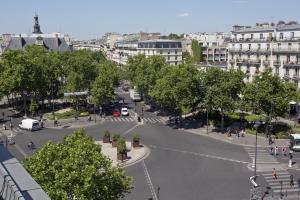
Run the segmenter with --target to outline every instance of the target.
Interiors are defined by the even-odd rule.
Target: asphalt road
[[[136,126],[136,122],[130,122],[104,121],[106,122],[85,128],[87,133],[97,140],[101,140],[104,130],[108,130],[114,133],[126,134],[126,138],[130,141],[132,133],[138,133],[141,137],[141,142],[149,147],[151,151],[150,155],[143,161],[126,168],[126,173],[134,178],[134,190],[124,199],[135,200],[149,199],[151,197],[155,200],[161,199],[168,200],[187,200],[208,199],[238,200],[249,199],[250,184],[249,179],[253,172],[249,171],[247,165],[251,161],[242,147],[233,145],[223,142],[185,132],[162,124],[147,124]],[[25,132],[22,134],[18,134],[15,138],[16,145],[9,146],[10,152],[21,161],[26,156],[32,155],[34,151],[29,150],[26,146],[29,141],[33,141],[38,148],[50,141],[59,141],[75,130],[70,128],[62,129],[57,129],[49,128],[34,132]],[[128,94],[124,94],[124,98],[127,105],[134,110],[134,105],[128,98]],[[148,117],[157,117],[153,113],[145,111],[144,115]],[[143,106],[138,103],[137,106]]]

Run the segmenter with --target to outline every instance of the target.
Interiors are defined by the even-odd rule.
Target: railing
[[[264,38],[246,38],[242,39],[244,38],[236,39],[231,39],[230,42],[235,43],[243,43],[260,42],[269,42],[273,41],[275,42],[279,42],[283,41],[281,42],[296,41],[300,41],[300,37],[287,37],[280,39],[282,38],[270,37],[266,37]]]

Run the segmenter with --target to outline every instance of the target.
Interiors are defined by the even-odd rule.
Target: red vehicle
[[[120,117],[121,114],[119,110],[117,109],[113,110],[113,113],[112,113],[114,117]]]

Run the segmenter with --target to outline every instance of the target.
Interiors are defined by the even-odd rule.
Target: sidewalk
[[[62,119],[58,120],[58,126],[54,126],[54,120],[50,120],[48,119],[44,121],[44,127],[47,128],[58,128],[56,129],[65,128],[82,128],[91,126],[103,123],[104,120],[105,122],[105,118],[102,118],[97,115],[93,115],[91,115],[91,121],[88,120],[88,116],[86,117],[78,117],[78,119],[72,118]],[[95,120],[95,116],[96,116],[96,123]]]
[[[255,135],[246,134],[245,137],[238,137],[235,135],[230,136],[232,137],[228,137],[227,134],[223,134],[219,132],[214,132],[210,126],[209,128],[208,135],[207,132],[206,127],[202,127],[204,128],[190,129],[183,129],[181,130],[195,134],[212,138],[218,140],[226,142],[237,145],[246,146],[255,146]],[[272,146],[284,147],[288,147],[289,143],[289,139],[276,139]],[[267,141],[265,137],[258,136],[257,139],[257,146],[260,147],[269,147],[268,141]]]

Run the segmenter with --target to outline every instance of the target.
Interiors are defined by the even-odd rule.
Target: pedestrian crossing
[[[265,147],[257,147],[257,160],[256,158],[257,171],[268,171],[274,168],[278,167],[279,163],[267,150]],[[244,147],[246,152],[247,152],[252,161],[253,162],[255,158],[255,147]]]
[[[256,163],[257,171],[262,173],[262,177],[263,177],[274,194],[285,194],[283,195],[290,194],[300,192],[300,186],[298,180],[299,179],[294,178],[294,186],[290,186],[290,176],[291,174],[286,170],[284,170],[280,164],[272,154],[268,151],[266,147],[257,147],[257,159]],[[255,159],[255,147],[244,147],[245,150],[248,154],[252,161]],[[274,168],[276,169],[277,179],[274,178],[272,173]]]
[[[117,117],[109,116],[105,118],[106,121],[121,122],[136,122],[137,120],[137,118],[131,117]],[[155,118],[153,117],[145,117],[141,119],[144,121],[142,122],[150,124],[160,123],[165,124],[166,122],[167,121],[162,118],[158,117]]]
[[[294,186],[291,186],[290,183],[290,175],[291,175],[288,171],[284,170],[282,171],[278,171],[276,172],[277,176],[277,179],[274,178],[272,172],[273,171],[266,172],[262,174],[267,183],[273,191],[273,193],[288,194],[295,193],[300,191],[300,186],[295,176],[293,183],[294,183]]]

